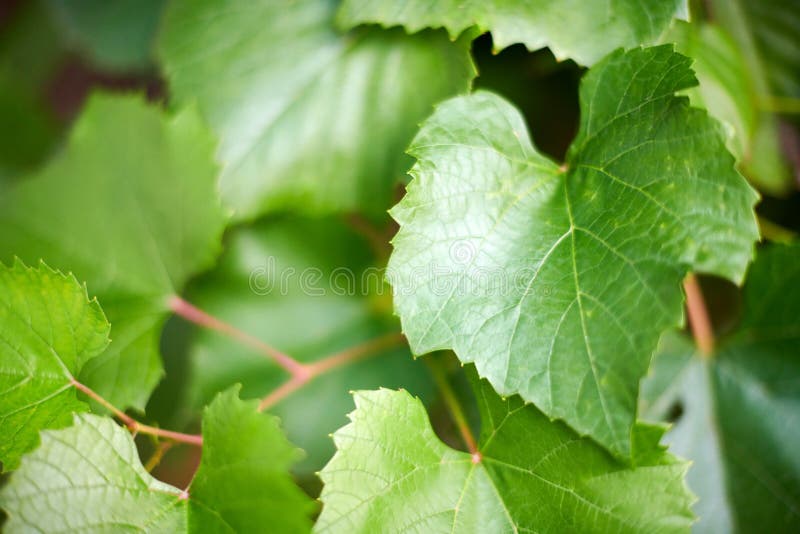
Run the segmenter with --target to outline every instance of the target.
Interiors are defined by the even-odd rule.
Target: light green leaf
[[[151,68],[153,47],[156,31],[165,0],[71,0],[67,2],[60,0],[48,0],[47,3],[66,38],[74,48],[83,53],[93,63],[103,69],[114,71],[143,71]]]
[[[204,447],[202,461],[191,487],[184,491],[154,479],[142,466],[132,436],[110,419],[88,414],[76,414],[74,426],[62,430],[42,432],[42,446],[24,458],[21,466],[0,494],[0,505],[9,513],[6,532],[118,531],[128,529],[145,532],[252,532],[268,526],[278,532],[301,532],[310,530],[309,514],[314,504],[292,482],[287,469],[297,457],[297,452],[282,435],[275,419],[255,412],[255,403],[242,403],[232,391],[219,396],[207,410],[204,419]]]
[[[669,0],[654,2],[643,2],[635,0],[612,0],[608,2],[586,2],[582,0],[452,0],[433,2],[422,0],[344,0],[338,14],[338,22],[347,29],[365,23],[378,23],[384,26],[401,25],[413,33],[427,27],[445,28],[454,39],[467,28],[476,25],[482,30],[491,32],[496,50],[517,43],[523,43],[531,51],[548,46],[558,59],[570,58],[581,64],[592,64],[614,49],[653,43],[667,28],[673,17],[686,17],[687,0]]]
[[[90,359],[100,354],[108,344],[109,325],[96,301],[89,301],[85,288],[72,276],[66,276],[42,264],[37,268],[29,268],[17,260],[11,268],[0,264],[0,461],[4,470],[16,469],[22,454],[34,448],[38,443],[40,429],[67,426],[72,418],[72,413],[89,409],[86,404],[77,400],[71,381]]]
[[[466,91],[475,72],[469,56],[467,39],[452,43],[442,31],[409,36],[402,31],[362,30],[340,35],[332,26],[334,2],[327,0],[240,0],[233,2],[214,0],[180,0],[170,4],[159,47],[172,93],[178,101],[196,100],[221,139],[219,158],[225,164],[220,186],[225,202],[236,210],[237,218],[250,218],[267,211],[292,210],[310,213],[359,210],[380,215],[390,204],[393,187],[412,163],[403,153],[420,121],[431,112],[433,104],[451,95]]]
[[[643,382],[641,409],[645,417],[665,419],[674,413],[682,414],[666,437],[672,451],[694,461],[687,480],[700,499],[695,508],[700,520],[696,527],[697,532],[791,532],[800,528],[800,467],[796,447],[800,439],[800,311],[800,245],[775,245],[762,250],[750,273],[744,292],[744,316],[737,330],[721,341],[716,354],[708,359],[696,354],[690,341],[676,335],[667,337],[654,363],[653,375]]]
[[[531,405],[526,405],[517,397],[501,400],[486,383],[476,386],[483,428],[479,445],[479,457],[449,448],[436,437],[421,402],[403,391],[364,391],[355,393],[356,410],[349,415],[352,422],[335,433],[334,438],[338,451],[320,475],[325,483],[321,497],[323,509],[316,528],[317,532],[494,532],[686,532],[693,518],[689,509],[693,499],[682,480],[688,466],[660,450],[635,468],[624,467],[589,438],[581,438],[562,423],[552,421]],[[660,437],[649,430],[647,439]],[[658,444],[646,444],[651,451]]]
[[[268,220],[251,227],[237,228],[227,236],[227,246],[217,268],[191,287],[191,300],[203,309],[304,362],[315,361],[334,353],[399,331],[399,324],[391,316],[390,289],[382,284],[384,272],[373,267],[366,243],[339,221],[328,219],[315,221],[292,217]],[[269,410],[282,417],[289,439],[309,454],[295,469],[308,476],[322,468],[335,451],[329,435],[346,422],[345,415],[352,405],[350,390],[381,387],[404,387],[426,399],[433,388],[426,370],[421,363],[413,361],[405,343],[401,341],[364,359],[320,376]],[[190,404],[196,408],[205,404],[218,392],[237,382],[243,383],[243,397],[263,397],[289,378],[286,372],[263,355],[215,332],[205,330],[197,332],[190,350],[189,387]]]
[[[758,234],[752,207],[757,197],[734,168],[717,123],[673,93],[695,83],[688,59],[665,46],[614,53],[588,72],[579,90],[583,114],[579,131],[562,168],[534,150],[519,112],[500,97],[485,92],[446,101],[424,125],[409,150],[418,160],[405,198],[391,212],[401,226],[387,273],[395,292],[395,306],[415,355],[451,347],[463,362],[473,362],[501,395],[519,394],[550,416],[563,419],[581,434],[589,434],[622,458],[629,458],[639,380],[645,373],[662,331],[683,321],[680,282],[688,269],[741,280]]]
[[[289,474],[289,469],[303,454],[286,440],[276,417],[256,412],[258,401],[247,402],[239,400],[237,387],[219,395],[206,410],[203,419],[204,450],[201,463],[190,490],[190,501],[195,509],[213,511],[232,532],[256,532],[266,529],[276,532],[301,532],[310,530],[311,524],[309,516],[315,509],[313,501],[296,486]],[[207,532],[206,514],[190,513],[189,530],[196,532]]]
[[[763,110],[763,82],[756,79],[758,71],[752,69],[740,44],[733,40],[723,28],[709,24],[696,24],[678,23],[664,38],[664,42],[675,42],[678,51],[694,58],[693,68],[696,72],[700,85],[689,92],[692,103],[701,107],[708,107],[709,113],[730,126],[728,147],[737,158],[741,172],[754,184],[764,191],[774,194],[784,193],[791,184],[791,174],[781,152],[777,118]]]
[[[44,169],[7,189],[0,200],[0,259],[18,256],[30,264],[44,258],[50,265],[76,274],[101,301],[112,326],[111,336],[114,342],[106,352],[88,364],[78,378],[117,406],[142,409],[162,370],[157,346],[161,327],[167,313],[167,297],[179,291],[190,275],[207,267],[217,254],[225,218],[217,197],[213,139],[193,111],[187,110],[167,119],[157,108],[148,106],[137,97],[115,97],[95,95],[74,127],[67,148]]]

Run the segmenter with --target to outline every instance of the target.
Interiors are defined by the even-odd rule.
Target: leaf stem
[[[789,243],[797,237],[797,234],[791,230],[785,228],[759,215],[757,219],[761,236],[771,241],[779,243]]]
[[[262,398],[257,410],[260,412],[270,408],[310,381],[310,380],[303,381],[293,377],[293,378],[283,384]]]
[[[305,365],[306,375],[293,375],[291,379],[287,381],[264,397],[259,404],[258,410],[263,411],[273,406],[318,376],[345,365],[373,356],[383,350],[402,344],[405,338],[401,333],[391,333],[367,341],[336,353],[310,364]]]
[[[174,313],[191,322],[206,328],[217,331],[230,337],[272,359],[294,377],[299,376],[305,376],[307,372],[306,366],[275,348],[221,320],[201,310],[178,296],[172,296],[169,300],[169,307]]]
[[[397,346],[403,343],[405,339],[401,333],[391,333],[367,341],[336,353],[313,363],[308,364],[312,376],[316,376],[338,367],[361,360],[374,354],[382,350]]]
[[[684,280],[684,288],[686,295],[686,302],[687,312],[692,333],[698,348],[703,356],[709,357],[713,354],[715,341],[713,330],[710,319],[700,286],[695,275],[690,272]]]
[[[162,429],[141,423],[123,412],[86,385],[71,377],[71,385],[107,409],[129,429],[132,433],[141,433],[172,440],[197,446],[202,446],[203,441],[201,435],[188,434],[172,431]]]
[[[346,221],[352,228],[366,239],[375,255],[375,257],[383,261],[387,260],[391,252],[391,247],[389,243],[389,237],[379,229],[368,219],[358,214],[353,213],[345,216]]]
[[[473,463],[479,463],[481,458],[474,435],[473,436],[462,407],[453,390],[439,361],[432,360],[428,364],[435,382],[440,391],[452,418],[468,450],[472,455]]]
[[[171,441],[162,441],[156,445],[155,449],[153,453],[147,462],[144,467],[147,472],[152,472],[161,462],[166,452],[173,446],[175,442]]]
[[[791,97],[779,96],[768,96],[760,99],[757,103],[758,108],[764,111],[781,114],[800,114],[800,99]]]

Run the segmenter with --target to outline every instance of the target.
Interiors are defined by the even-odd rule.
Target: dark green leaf
[[[63,33],[72,46],[86,55],[89,60],[102,69],[114,71],[140,71],[151,68],[154,40],[165,0],[52,0],[48,0],[48,4],[60,26]]]
[[[800,528],[800,468],[796,447],[800,440],[800,325],[800,245],[776,245],[762,251],[752,268],[744,292],[744,316],[738,329],[721,343],[717,353],[709,359],[696,354],[690,342],[677,336],[667,337],[655,362],[653,376],[643,383],[642,411],[644,416],[664,419],[677,412],[682,414],[665,438],[675,453],[694,460],[687,481],[700,498],[695,510],[700,517],[697,532],[792,532]]]
[[[473,362],[501,395],[519,394],[550,416],[563,419],[580,433],[590,435],[621,457],[628,458],[639,384],[662,332],[682,322],[680,283],[688,268],[741,280],[758,234],[752,207],[757,197],[734,168],[717,123],[674,93],[696,83],[688,59],[665,46],[614,53],[588,72],[580,88],[582,115],[580,130],[562,167],[539,154],[530,142],[520,113],[500,97],[483,92],[446,101],[424,125],[409,150],[418,160],[405,198],[391,212],[401,226],[387,273],[395,289],[395,304],[414,354],[452,347],[463,362]]]

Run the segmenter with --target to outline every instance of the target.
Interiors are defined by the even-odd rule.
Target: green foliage
[[[800,474],[795,445],[800,439],[800,364],[798,357],[800,304],[800,245],[774,245],[763,251],[753,266],[744,290],[744,314],[736,330],[722,341],[712,360],[696,353],[690,341],[676,335],[667,338],[655,361],[653,374],[643,385],[642,407],[644,416],[664,418],[675,405],[680,405],[684,414],[666,437],[672,451],[695,462],[687,481],[700,498],[695,510],[701,519],[698,532],[753,531],[788,532],[800,528]]]
[[[758,79],[758,71],[752,69],[741,47],[722,27],[710,24],[698,25],[678,23],[664,39],[676,43],[677,50],[695,59],[693,67],[701,84],[690,93],[693,104],[707,107],[710,113],[728,125],[732,129],[728,145],[739,162],[739,168],[744,175],[766,192],[777,194],[785,192],[790,185],[791,178],[788,167],[781,152],[777,119],[773,115],[760,109],[764,98],[763,81]]]
[[[389,289],[381,285],[383,273],[371,266],[372,260],[363,240],[336,220],[312,221],[296,218],[285,218],[235,230],[229,237],[227,249],[214,272],[200,279],[191,289],[191,299],[204,309],[260,339],[266,339],[303,362],[311,362],[338,351],[398,330],[396,323],[389,315]],[[381,387],[404,387],[429,399],[431,387],[428,377],[412,359],[406,346],[398,342],[370,358],[322,376],[275,407],[273,411],[282,418],[289,438],[305,450],[309,456],[298,466],[303,473],[310,474],[322,468],[334,451],[329,435],[346,422],[345,416],[352,404],[350,390]],[[191,344],[189,371],[193,378],[188,392],[191,406],[202,407],[219,391],[240,381],[244,397],[256,397],[280,385],[286,378],[286,372],[254,350],[213,332],[200,332]]]
[[[800,530],[800,386],[800,262],[799,43],[800,13],[790,0],[761,1],[395,0],[29,0],[0,7],[0,475],[0,530],[11,532],[530,532],[794,532]]]
[[[250,218],[268,211],[290,210],[311,213],[360,210],[379,215],[390,205],[393,187],[411,164],[403,153],[419,122],[429,114],[433,104],[451,95],[466,91],[475,72],[468,54],[468,39],[451,42],[443,32],[429,32],[409,37],[404,32],[364,29],[341,35],[332,26],[334,2],[317,0],[239,0],[233,4],[207,0],[181,0],[170,4],[160,45],[167,76],[178,101],[196,100],[221,139],[219,158],[225,164],[220,183],[223,199],[235,210],[236,218]],[[196,47],[197,42],[214,43],[208,47]]]
[[[84,51],[95,65],[109,70],[132,71],[148,69],[152,63],[152,51],[157,23],[164,5],[164,0],[71,0],[67,2],[59,0],[47,0],[50,8],[66,39],[74,48]]]
[[[483,31],[491,31],[496,49],[501,49],[515,43],[524,43],[531,51],[548,46],[559,59],[570,58],[582,64],[592,64],[614,49],[652,43],[668,26],[674,16],[685,16],[687,0],[666,0],[658,2],[641,2],[634,0],[614,0],[603,3],[589,3],[579,0],[450,0],[431,3],[425,0],[344,0],[338,16],[339,22],[346,28],[365,23],[378,23],[384,26],[402,25],[413,33],[427,27],[446,28],[453,39],[469,27],[476,25]]]
[[[757,197],[736,172],[716,123],[673,93],[695,83],[687,58],[664,46],[613,54],[588,72],[581,85],[582,125],[562,168],[533,148],[519,113],[500,97],[482,92],[445,102],[423,125],[409,151],[418,159],[406,197],[391,212],[401,226],[388,272],[395,289],[395,303],[413,351],[418,354],[451,347],[463,362],[472,362],[502,395],[519,394],[552,417],[560,417],[581,433],[590,435],[622,457],[629,456],[639,379],[645,374],[661,332],[682,322],[680,282],[688,267],[740,280],[758,234],[751,208]]]
[[[772,94],[787,97],[800,97],[800,16],[796,4],[793,0],[764,0],[760,2],[750,2],[742,0],[714,0],[709,4],[712,13],[718,21],[729,29],[738,43],[744,47],[750,68],[761,78],[759,82],[763,97]],[[773,90],[766,91],[767,86]]]
[[[86,411],[88,406],[77,399],[71,382],[89,360],[101,353],[108,344],[109,325],[96,301],[89,301],[85,289],[71,276],[64,275],[42,264],[37,268],[27,267],[17,260],[11,268],[0,265],[0,348],[0,434],[0,460],[5,471],[18,467],[21,455],[37,446],[39,429],[67,426],[72,418],[72,413]]]
[[[351,423],[336,432],[334,439],[339,450],[321,474],[323,510],[315,529],[319,532],[417,531],[422,532],[559,532],[567,529],[584,532],[686,532],[693,518],[689,508],[693,498],[682,481],[687,465],[660,449],[633,468],[624,467],[590,439],[581,438],[562,423],[552,422],[532,405],[525,405],[518,396],[502,401],[486,382],[475,385],[483,425],[478,456],[454,450],[437,439],[421,403],[403,391],[382,390],[355,392],[356,410],[350,414]],[[660,432],[643,437],[647,440],[660,437]]]
[[[42,259],[55,268],[71,272],[88,283],[89,292],[100,299],[112,325],[113,345],[84,368],[79,378],[115,404],[142,408],[162,373],[157,341],[167,310],[167,297],[179,291],[190,275],[207,267],[218,253],[220,236],[225,219],[216,194],[216,166],[212,160],[214,141],[191,108],[168,118],[138,98],[97,96],[90,101],[72,131],[67,148],[38,173],[14,184],[0,199],[0,226],[7,229],[0,234],[0,257],[6,261],[16,255],[31,264]]]
[[[234,390],[220,395],[207,409],[204,416],[205,441],[202,461],[192,484],[187,491],[157,481],[142,467],[131,435],[108,418],[87,414],[76,415],[73,426],[60,430],[43,432],[41,447],[26,457],[0,496],[0,504],[9,514],[6,532],[53,531],[116,531],[127,529],[145,532],[242,532],[257,530],[268,524],[279,532],[302,532],[310,529],[309,513],[314,505],[291,481],[287,469],[297,457],[297,452],[284,438],[274,418],[255,413],[255,403],[242,403]]]

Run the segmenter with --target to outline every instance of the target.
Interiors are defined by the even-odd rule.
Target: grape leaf
[[[96,301],[89,301],[86,290],[74,277],[64,275],[42,264],[34,270],[17,261],[10,268],[0,264],[0,380],[0,460],[5,470],[16,469],[22,454],[38,445],[38,430],[69,425],[73,412],[86,411],[88,406],[77,399],[71,382],[87,361],[101,353],[108,344],[109,325]]]
[[[268,525],[270,530],[277,532],[296,532],[309,531],[311,526],[309,516],[317,507],[294,483],[287,470],[303,455],[284,436],[276,417],[256,412],[258,401],[240,401],[237,386],[219,395],[206,410],[203,419],[204,447],[201,463],[190,490],[190,500],[196,509],[212,511],[222,519],[232,532],[254,532],[263,530]],[[205,515],[190,511],[190,531],[206,532]]]
[[[454,39],[470,26],[476,25],[482,30],[491,32],[496,49],[501,49],[515,43],[523,43],[531,51],[548,46],[558,59],[570,58],[581,64],[593,64],[606,54],[619,47],[631,47],[654,42],[667,28],[673,17],[686,18],[687,4],[686,0],[669,0],[658,2],[641,2],[634,0],[613,0],[609,2],[588,4],[580,0],[450,0],[433,3],[422,0],[344,0],[337,16],[338,23],[347,29],[365,23],[379,23],[385,26],[403,25],[411,33],[427,27],[445,28]]]
[[[404,391],[360,391],[355,394],[356,410],[349,416],[352,422],[333,434],[338,452],[320,474],[325,484],[321,497],[323,508],[315,530],[322,532],[566,532],[662,532],[687,531],[692,519],[689,508],[693,498],[682,481],[688,465],[673,458],[656,444],[661,433],[642,428],[642,445],[650,454],[635,468],[625,467],[589,438],[581,438],[562,423],[548,420],[547,416],[517,397],[501,400],[487,383],[475,385],[483,427],[479,447],[479,457],[449,448],[436,437],[421,402]]]
[[[59,0],[48,0],[47,4],[65,37],[75,49],[81,52],[96,65],[102,69],[113,71],[144,71],[152,66],[152,52],[157,27],[165,0],[73,0],[66,2]]]
[[[219,159],[225,164],[220,185],[223,198],[235,211],[238,218],[250,218],[267,211],[290,210],[312,213],[359,210],[380,215],[390,205],[393,186],[412,163],[403,152],[420,121],[430,113],[433,104],[447,97],[467,90],[475,71],[470,59],[468,39],[452,43],[442,31],[409,36],[402,31],[362,30],[340,35],[332,26],[334,2],[327,0],[240,0],[236,2],[187,0],[173,2],[168,9],[159,48],[172,93],[179,101],[196,100],[221,139]]]
[[[192,109],[166,119],[157,108],[147,106],[137,97],[116,97],[95,95],[72,130],[68,147],[44,169],[10,187],[0,199],[0,259],[18,256],[30,264],[42,258],[55,268],[74,272],[79,279],[87,281],[90,292],[100,298],[112,326],[113,344],[100,356],[88,363],[78,378],[119,407],[142,408],[162,372],[157,340],[168,309],[166,298],[180,289],[190,275],[208,266],[216,255],[225,220],[216,192],[216,167],[212,160],[214,141]]]
[[[682,414],[666,437],[672,451],[694,461],[687,480],[690,486],[700,497],[695,509],[699,517],[697,532],[791,532],[800,528],[800,467],[796,447],[800,440],[800,360],[797,348],[800,340],[800,244],[774,245],[761,251],[751,270],[744,291],[744,316],[737,330],[721,341],[715,356],[706,358],[696,354],[691,341],[676,335],[666,337],[655,360],[653,373],[642,385],[641,411],[645,417],[664,419],[680,405]]]
[[[473,362],[501,395],[519,394],[550,416],[563,419],[580,433],[590,435],[621,457],[629,457],[639,380],[645,373],[661,332],[682,322],[680,283],[687,269],[718,274],[739,281],[758,235],[752,208],[757,196],[735,170],[717,123],[673,93],[695,83],[688,59],[665,46],[614,53],[587,73],[579,91],[583,113],[579,132],[562,167],[535,152],[520,114],[502,98],[484,91],[447,101],[424,123],[409,152],[418,159],[405,197],[390,213],[401,224],[387,274],[394,287],[396,309],[415,355],[451,347],[463,362]]]
[[[730,125],[731,129],[728,146],[739,162],[739,169],[754,184],[764,191],[781,195],[791,184],[791,175],[781,153],[777,119],[771,114],[761,110],[763,95],[763,82],[756,79],[758,71],[751,69],[742,48],[721,26],[678,23],[664,38],[665,42],[675,42],[677,50],[695,60],[693,67],[701,84],[689,92],[692,103],[701,107],[706,107],[714,117]]]
[[[203,309],[304,362],[310,362],[400,330],[396,320],[391,317],[391,304],[387,302],[390,290],[383,285],[383,270],[374,269],[367,245],[341,222],[328,219],[313,221],[295,217],[263,221],[255,226],[236,228],[226,238],[226,250],[215,269],[191,286],[191,300]],[[350,390],[383,386],[407,388],[426,399],[433,388],[427,372],[412,360],[404,341],[379,351],[371,357],[320,376],[269,410],[282,418],[289,439],[307,452],[308,456],[295,467],[296,471],[309,475],[321,469],[335,451],[328,435],[346,422],[345,416],[351,405]],[[189,386],[190,404],[197,407],[207,403],[217,392],[242,381],[244,397],[262,397],[288,379],[287,373],[257,352],[215,332],[204,330],[197,333],[190,349]]]
[[[42,446],[23,458],[22,464],[0,494],[0,505],[9,513],[6,532],[51,531],[112,531],[129,529],[146,532],[242,532],[262,530],[266,524],[280,532],[301,532],[310,530],[309,514],[314,504],[293,483],[287,469],[297,457],[297,452],[281,434],[275,418],[256,413],[255,404],[239,401],[234,390],[219,396],[206,411],[204,418],[204,449],[200,466],[190,488],[184,491],[154,479],[141,465],[134,442],[129,433],[110,419],[89,414],[76,414],[74,425],[66,429],[42,432]]]

